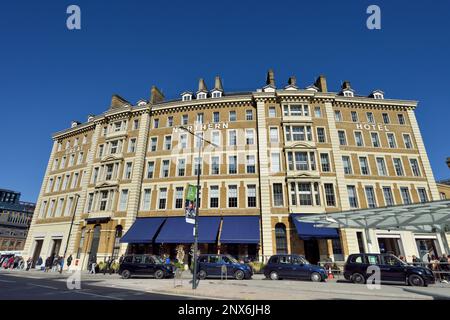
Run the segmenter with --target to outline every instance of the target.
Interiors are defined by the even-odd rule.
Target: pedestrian
[[[112,259],[109,260],[108,267],[109,272],[110,276],[112,274],[114,270],[113,271],[113,266],[115,259],[110,258]]]
[[[430,269],[432,269],[431,260],[431,251],[427,252],[422,258],[422,262],[427,264],[427,267]]]
[[[434,274],[436,279],[437,280],[441,281],[441,277],[440,270],[439,261],[435,255],[433,254],[430,259],[430,264],[431,268],[430,268]]]
[[[52,257],[50,256],[46,258],[45,263],[45,267],[44,272],[48,272],[50,270],[52,262]]]
[[[419,266],[421,265],[421,261],[417,256],[413,255],[412,257],[412,261],[414,266]]]
[[[171,261],[169,255],[166,255],[165,262],[166,264],[170,264]]]
[[[29,271],[32,265],[32,259],[30,256],[27,261],[27,264],[26,271]]]
[[[7,263],[7,265],[5,269],[9,269],[7,268],[12,269],[14,267],[14,263],[15,259],[13,255],[12,257],[10,257]]]
[[[91,274],[96,274],[96,265],[97,265],[94,258],[91,259],[91,264],[90,264],[91,266],[89,272]]]
[[[59,265],[59,273],[61,274],[63,270],[64,262],[64,257],[60,256],[58,261]]]
[[[111,257],[108,257],[108,259],[105,263],[103,270],[103,271],[104,276],[108,270],[106,269],[109,269],[111,264]]]
[[[442,272],[442,278],[441,282],[446,283],[448,283],[449,278],[449,274],[448,274],[450,270],[448,262],[448,258],[446,254],[443,254],[439,260],[440,271]]]
[[[324,266],[325,270],[327,270],[328,273],[328,270],[332,268],[332,262],[333,262],[331,257],[328,254],[326,260],[325,258],[325,262]]]
[[[71,253],[67,259],[67,266],[68,270],[69,270],[71,263],[73,259],[72,255]]]
[[[42,270],[46,267],[41,265],[44,263],[43,262],[43,260],[41,256],[39,256],[37,261],[36,264],[36,269],[40,268],[38,269]]]
[[[52,272],[56,272],[58,268],[58,256],[55,255],[52,262]]]

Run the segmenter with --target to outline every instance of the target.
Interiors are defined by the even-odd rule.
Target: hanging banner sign
[[[185,212],[186,222],[191,224],[195,224],[196,208],[197,190],[197,186],[189,184],[187,188],[186,200],[185,205]]]

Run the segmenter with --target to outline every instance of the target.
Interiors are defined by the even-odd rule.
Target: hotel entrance
[[[429,253],[431,257],[433,255],[439,258],[440,254],[437,248],[438,248],[437,240],[435,239],[416,239],[416,243],[419,255],[419,258],[423,260],[421,261],[427,262],[425,259],[428,253]]]
[[[32,267],[33,269],[36,265],[37,260],[38,260],[41,253],[42,248],[44,240],[43,239],[41,240],[35,240],[35,246],[33,255],[32,260]]]
[[[59,255],[60,247],[61,249],[62,239],[52,239],[52,248],[50,252],[50,256],[53,257],[57,255]]]
[[[305,258],[312,264],[317,264],[320,260],[320,253],[319,249],[318,240],[316,239],[312,239],[310,240],[304,240],[304,244]]]
[[[382,237],[378,237],[378,243],[380,251],[380,253],[389,253],[394,255],[398,257],[400,256],[404,256],[404,253],[400,238]]]

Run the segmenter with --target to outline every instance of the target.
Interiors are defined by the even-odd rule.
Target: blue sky
[[[0,158],[0,187],[21,191],[23,200],[36,201],[52,144],[51,134],[69,126],[71,119],[85,121],[88,113],[98,114],[106,110],[112,94],[117,93],[132,102],[148,97],[151,85],[159,86],[168,98],[175,98],[184,90],[196,88],[198,79],[203,76],[211,87],[215,75],[222,75],[225,91],[253,90],[263,85],[267,68],[274,68],[277,85],[284,86],[289,75],[296,75],[300,86],[308,86],[320,74],[326,74],[330,90],[338,90],[342,80],[350,80],[357,93],[366,95],[374,88],[385,90],[386,97],[419,100],[420,104],[416,112],[436,179],[450,178],[450,172],[444,160],[450,155],[450,141],[448,137],[450,118],[450,42],[448,36],[450,29],[450,2],[443,0],[430,2],[396,1],[274,1],[266,3],[259,1],[103,1],[99,0],[47,1],[2,1],[0,8],[0,84],[2,152]],[[82,30],[70,32],[66,27],[66,8],[71,4],[79,4],[82,14]],[[371,3],[381,6],[382,30],[366,29],[366,9]]]

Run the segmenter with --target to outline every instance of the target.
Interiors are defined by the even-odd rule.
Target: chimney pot
[[[266,85],[269,85],[275,87],[274,71],[271,69],[269,69],[267,73],[266,81]]]

